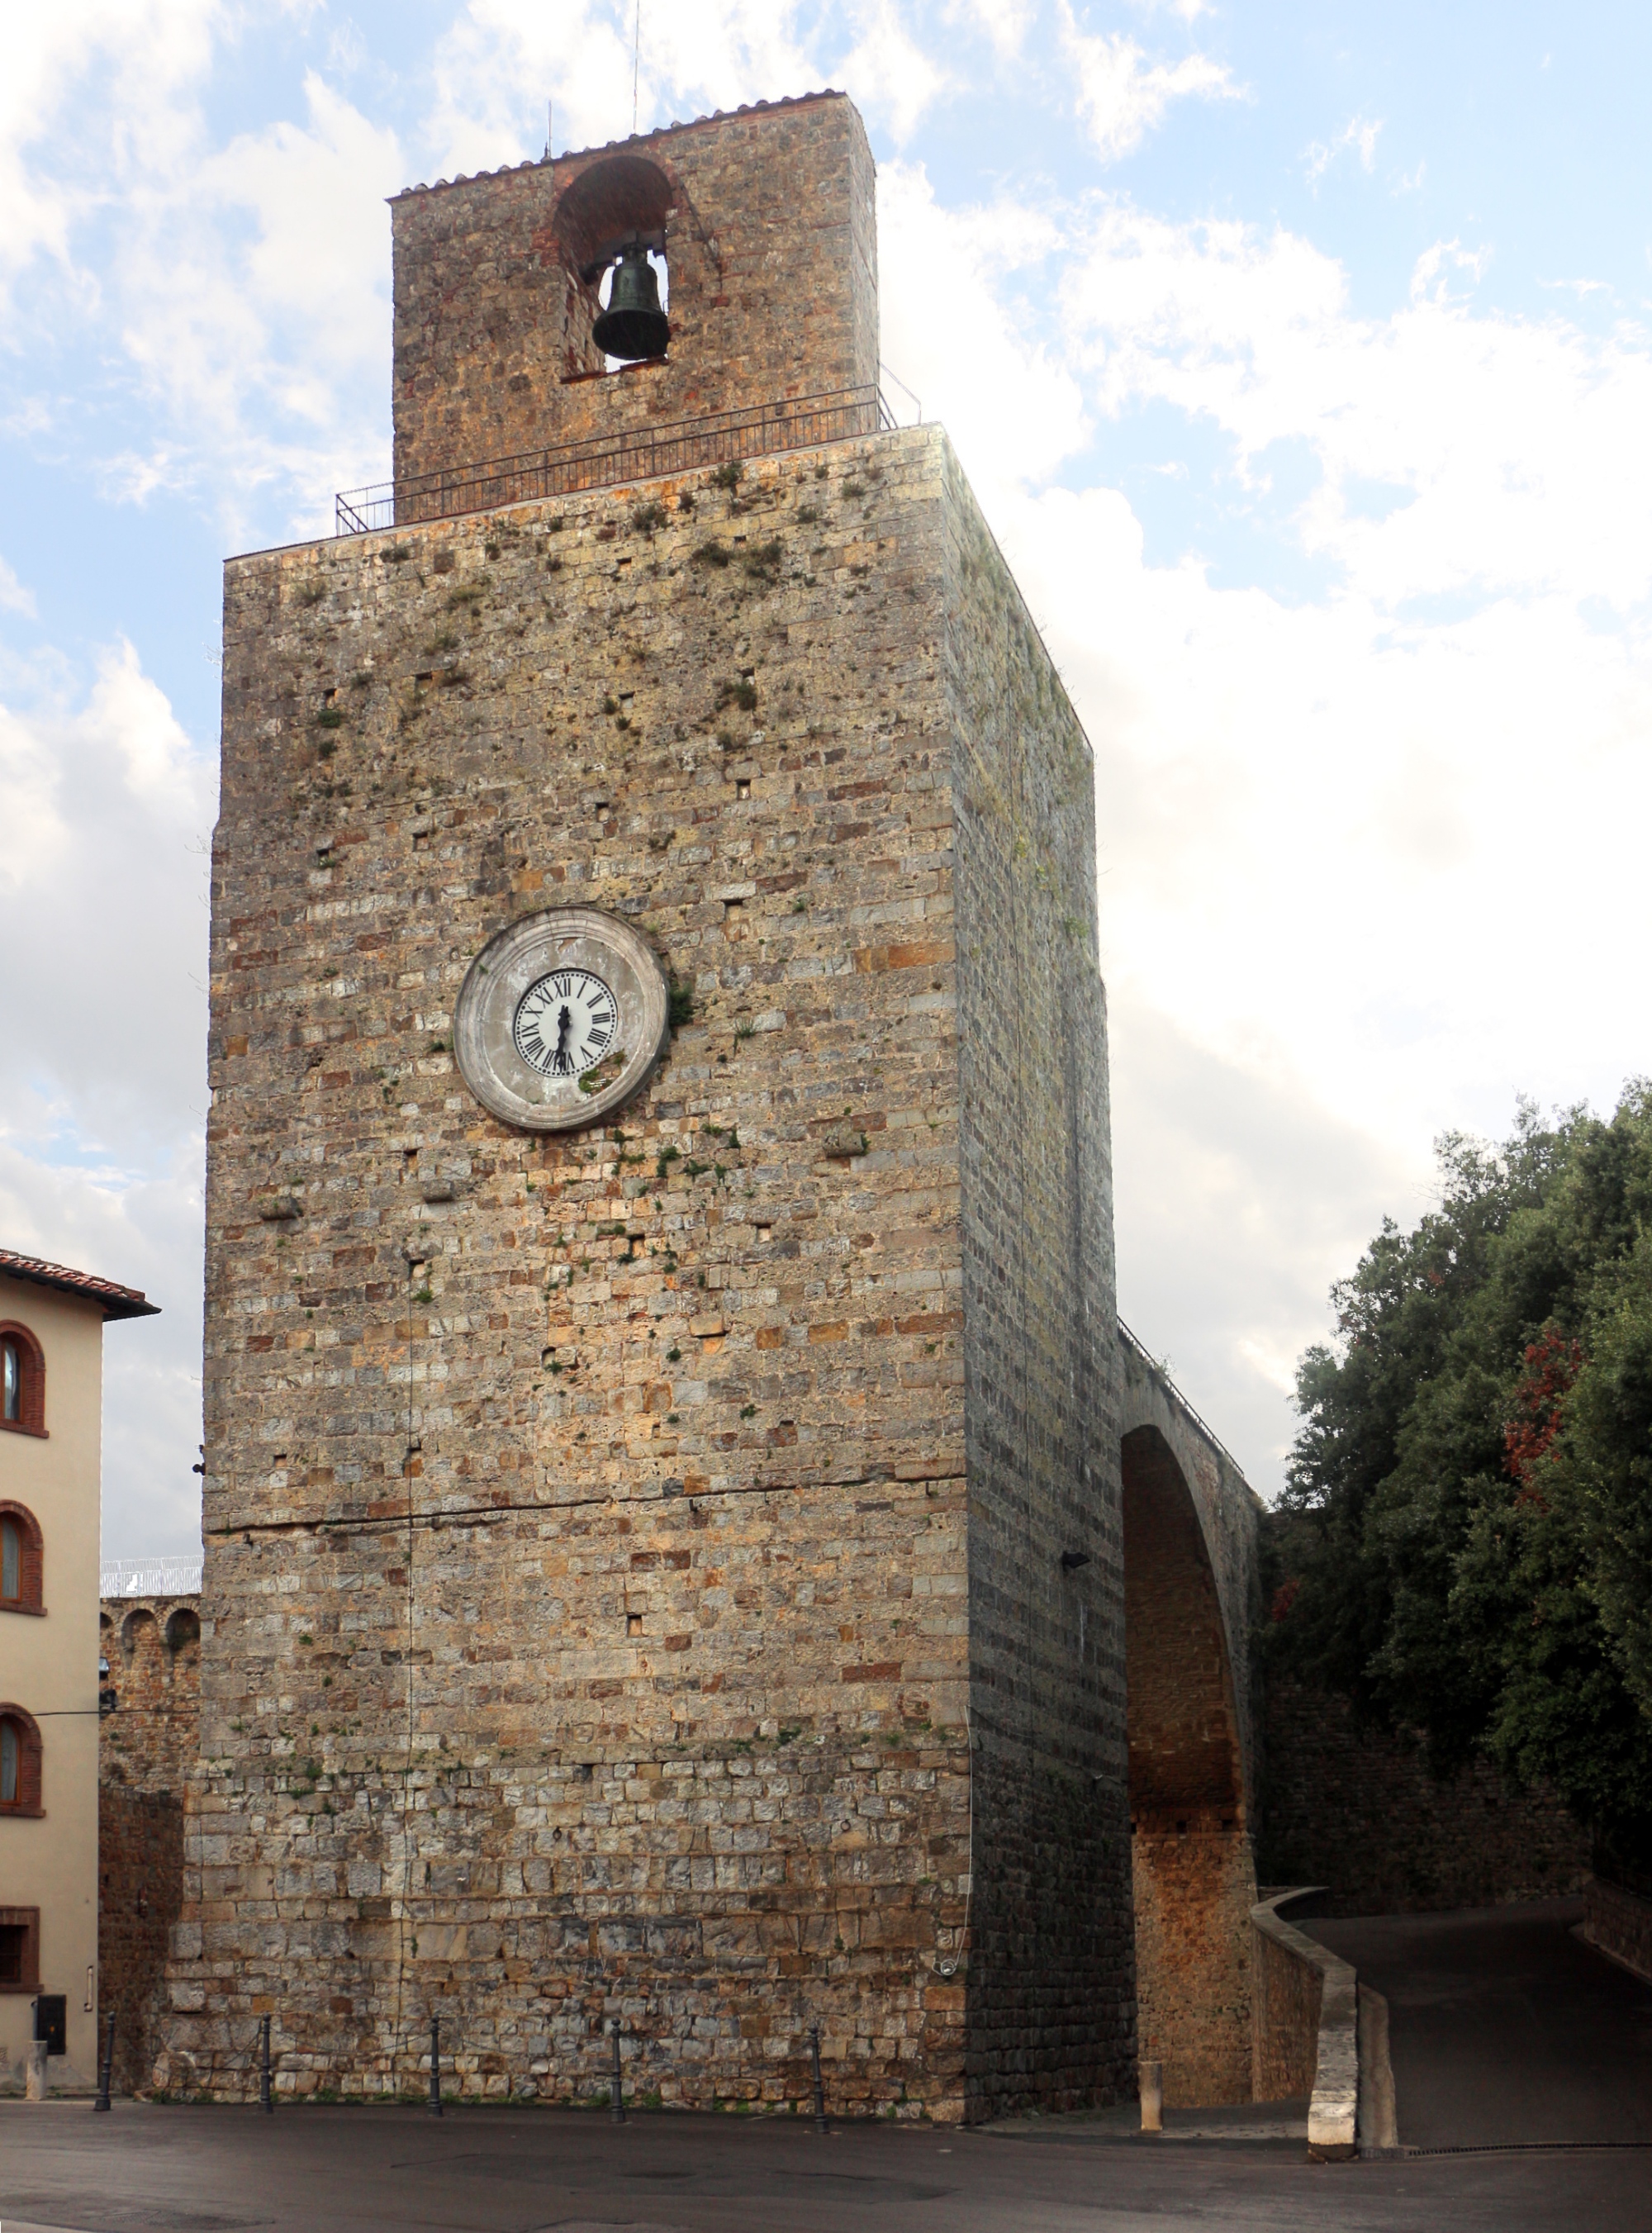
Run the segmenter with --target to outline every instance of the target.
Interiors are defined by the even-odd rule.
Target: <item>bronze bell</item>
[[[608,355],[632,361],[663,358],[670,338],[669,322],[660,305],[656,276],[644,245],[634,243],[622,251],[613,275],[608,307],[597,316],[592,329],[594,343]]]

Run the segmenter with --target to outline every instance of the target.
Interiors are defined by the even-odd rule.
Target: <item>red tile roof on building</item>
[[[0,1247],[0,1275],[31,1282],[94,1303],[101,1308],[107,1321],[159,1314],[160,1307],[148,1301],[142,1292],[81,1272]]]

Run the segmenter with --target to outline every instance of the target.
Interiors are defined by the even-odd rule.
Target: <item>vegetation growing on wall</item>
[[[1342,1692],[1382,1723],[1421,1728],[1441,1770],[1480,1749],[1522,1781],[1544,1777],[1625,1858],[1652,1849],[1652,1084],[1633,1083],[1609,1122],[1579,1107],[1547,1123],[1524,1104],[1512,1136],[1497,1149],[1454,1134],[1439,1143],[1441,1201],[1408,1234],[1387,1219],[1353,1274],[1333,1288],[1338,1339],[1304,1356],[1297,1378],[1302,1426],[1271,1541],[1275,1566],[1267,1651],[1276,1665]]]

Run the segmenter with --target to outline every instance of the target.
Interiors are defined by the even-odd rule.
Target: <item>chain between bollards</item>
[[[431,2020],[430,2048],[430,2081],[428,2113],[437,2116],[444,2114],[440,2090],[439,2058],[439,2018],[433,2015]]]
[[[816,2132],[824,2134],[829,2132],[829,2124],[826,2110],[820,2051],[820,2035],[818,2027],[813,2027],[810,2034],[811,2052],[814,2100],[814,2125]]]
[[[259,2108],[266,2115],[274,2113],[271,2082],[271,2015],[267,2014],[261,2018],[260,2039]]]
[[[111,2108],[111,2096],[115,2016],[112,2010],[108,2017],[104,2054],[102,2060],[98,2092],[93,2106],[94,2112],[109,2112]]]
[[[612,2030],[612,2074],[610,2103],[611,2123],[623,2125],[628,2119],[623,2100],[621,2035],[619,2021],[615,2020]]]

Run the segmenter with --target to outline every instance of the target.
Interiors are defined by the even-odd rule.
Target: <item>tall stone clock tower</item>
[[[447,2087],[479,2098],[585,2099],[605,2085],[617,2024],[628,2087],[688,2104],[803,2102],[816,2026],[832,2107],[959,2118],[1115,2098],[1135,2082],[1115,1317],[1103,994],[1096,961],[1092,758],[1076,719],[940,426],[893,428],[879,403],[873,162],[853,106],[832,94],[724,114],[575,157],[413,190],[395,200],[394,487],[341,501],[339,536],[231,561],[225,582],[222,807],[215,848],[208,1200],[203,1740],[159,2084],[245,2099],[260,2017],[270,2012],[278,2089],[373,2096],[424,2089],[437,2015]]]

